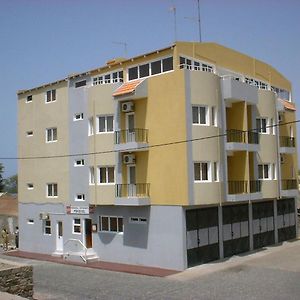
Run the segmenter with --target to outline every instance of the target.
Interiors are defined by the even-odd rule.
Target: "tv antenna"
[[[197,12],[198,10],[198,14],[197,18],[195,17],[185,17],[185,19],[190,19],[188,20],[196,21],[198,24],[199,37],[199,41],[200,43],[202,42],[201,27],[201,19],[200,15],[201,17],[200,10],[200,0],[197,0],[197,5],[198,7]]]
[[[169,11],[172,12],[173,12],[174,18],[174,42],[178,41],[177,40],[177,21],[176,10],[176,6],[174,4],[170,7]]]
[[[111,43],[120,45],[124,46],[124,50],[125,58],[127,57],[127,43],[125,42],[118,41],[114,41]]]

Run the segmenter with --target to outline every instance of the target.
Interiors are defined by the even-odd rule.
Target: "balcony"
[[[135,151],[143,151],[148,150],[148,131],[149,130],[145,129],[134,128],[134,129],[123,130],[117,131],[115,133],[115,150],[118,151],[122,152]]]
[[[148,183],[137,183],[135,184],[116,184],[115,189],[115,205],[134,206],[143,206],[150,205],[150,184]]]
[[[230,201],[243,201],[251,199],[252,200],[258,199],[262,198],[261,189],[261,181],[259,180],[250,180],[249,182],[247,181],[228,181],[228,193],[227,200]]]
[[[293,137],[285,136],[281,136],[279,137],[280,149],[280,153],[284,153],[291,154],[295,153],[296,150],[295,145],[295,138]]]
[[[245,131],[234,129],[230,129],[226,131],[227,142],[226,145],[226,150],[231,151],[247,151],[254,152],[259,150],[259,135],[257,132],[251,131]]]
[[[296,179],[285,179],[281,180],[281,195],[285,197],[294,197],[298,196],[298,184]]]
[[[248,104],[255,105],[258,103],[258,88],[243,82],[235,80],[235,79],[229,76],[230,77],[223,77],[222,80],[222,85],[223,97],[226,101],[228,104],[235,102],[246,101]]]

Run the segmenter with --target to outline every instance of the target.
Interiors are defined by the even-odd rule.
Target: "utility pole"
[[[127,57],[127,43],[126,42],[116,41],[111,42],[114,44],[123,45],[124,46],[124,50],[125,58]]]

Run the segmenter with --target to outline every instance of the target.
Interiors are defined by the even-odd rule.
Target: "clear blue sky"
[[[124,56],[123,46],[112,43],[114,41],[125,41],[128,45],[128,57],[167,46],[174,41],[173,15],[169,10],[173,4],[177,9],[177,40],[194,41],[198,39],[198,28],[196,23],[184,17],[197,17],[197,0],[191,0],[50,0],[0,0],[0,128],[0,156],[17,156],[17,104],[16,91],[33,87],[62,78],[73,72],[79,72],[100,66],[113,57]],[[202,41],[216,42],[235,49],[269,63],[291,80],[293,87],[293,97],[296,103],[300,97],[299,81],[300,77],[300,0],[253,0],[249,1],[233,0],[200,0],[201,5]],[[0,160],[5,166],[5,177],[15,174],[17,170],[17,161]]]

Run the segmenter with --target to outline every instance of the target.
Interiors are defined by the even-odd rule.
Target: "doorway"
[[[125,142],[135,142],[135,122],[134,113],[127,113],[126,116],[126,123],[127,135],[126,137],[127,141]]]
[[[85,219],[85,244],[86,248],[92,248],[92,220],[90,219]]]
[[[127,175],[128,187],[128,195],[129,197],[136,196],[136,169],[135,165],[128,165],[127,169],[128,171]]]
[[[62,221],[57,221],[56,230],[56,250],[59,251],[63,251],[63,225]]]

